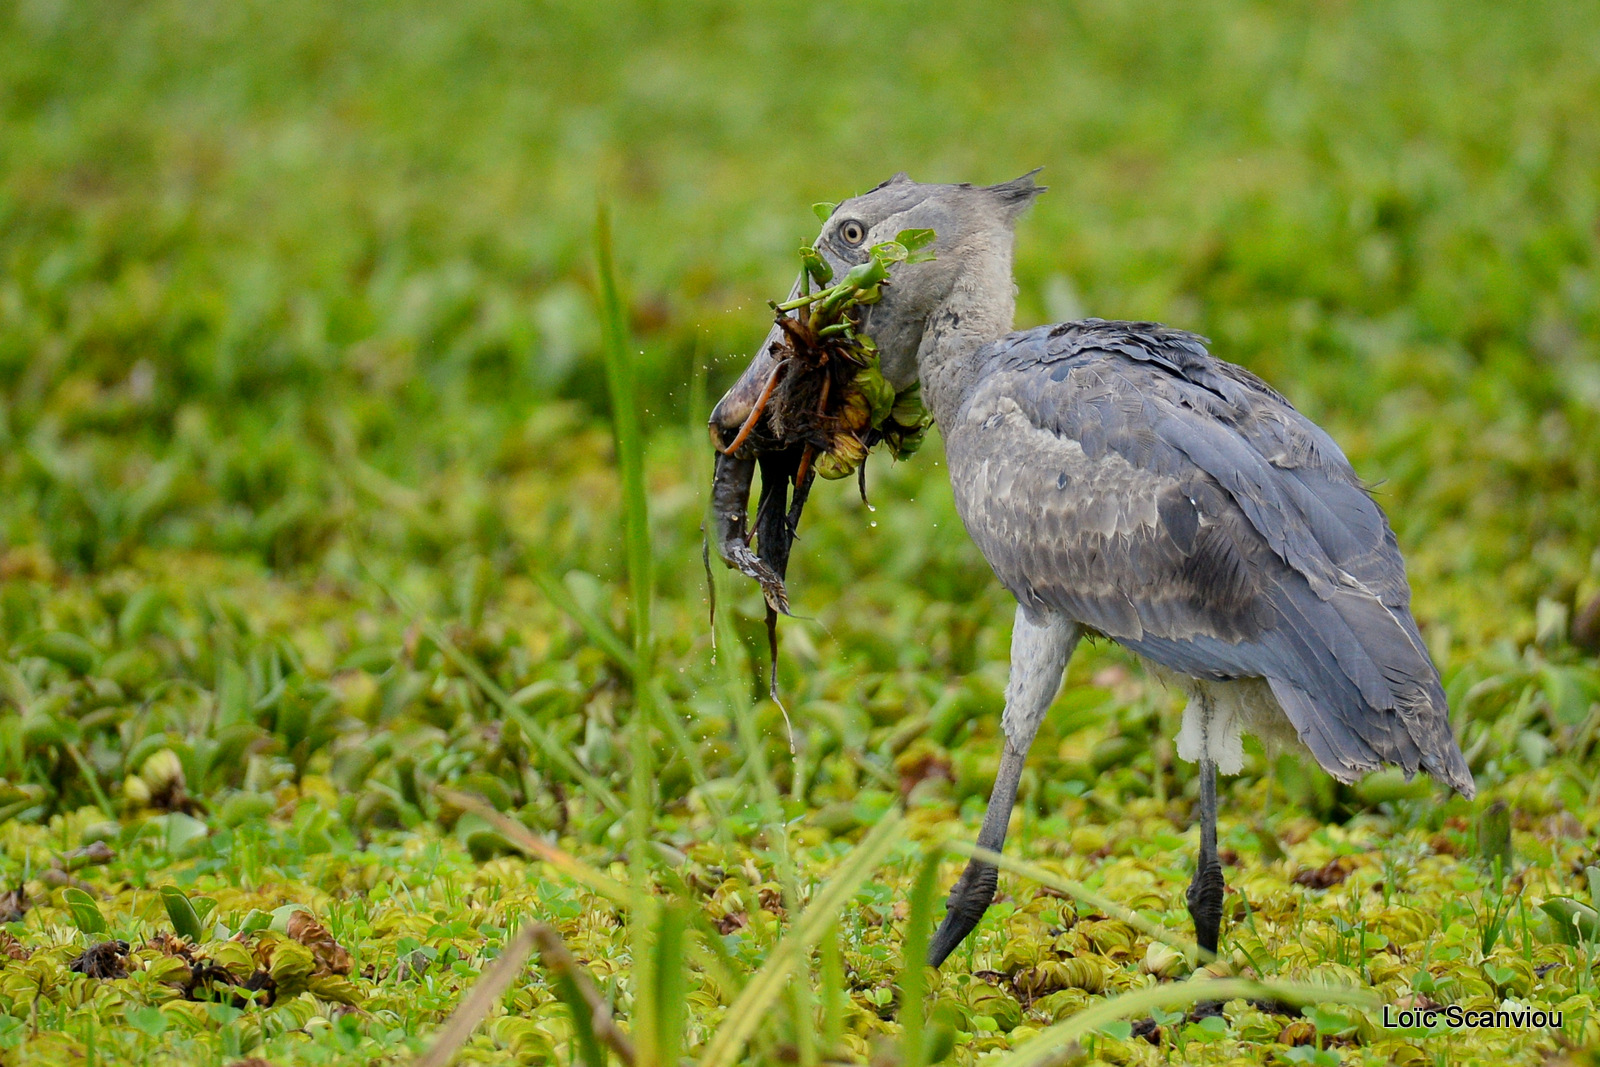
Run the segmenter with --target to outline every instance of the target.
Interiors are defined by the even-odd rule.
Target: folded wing
[[[1325,769],[1346,782],[1385,763],[1428,771],[1470,795],[1473,781],[1450,731],[1443,688],[1413,620],[1404,568],[1389,524],[1332,440],[1250,372],[1211,357],[1198,336],[1150,324],[1089,321],[1012,334],[979,353],[980,377],[945,436],[957,502],[969,531],[1002,581],[1025,606],[1059,611],[1172,669],[1203,678],[1265,677],[1303,740]]]

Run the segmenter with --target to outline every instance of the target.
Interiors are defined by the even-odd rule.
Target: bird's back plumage
[[[1405,571],[1388,522],[1332,439],[1251,372],[1209,356],[1201,337],[1158,325],[1091,320],[1012,333],[977,352],[978,373],[944,432],[957,504],[967,528],[999,577],[1026,608],[1062,614],[1179,673],[1205,679],[1264,677],[1302,740],[1325,769],[1346,782],[1385,763],[1427,771],[1470,795],[1473,781],[1450,730],[1444,693],[1410,611]]]

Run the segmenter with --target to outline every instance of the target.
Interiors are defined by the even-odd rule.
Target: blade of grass
[[[907,924],[902,946],[903,966],[900,982],[900,1018],[902,1029],[901,1067],[922,1067],[926,1064],[925,1011],[927,947],[932,927],[940,861],[943,850],[935,847],[925,857],[911,891]]]
[[[636,682],[640,674],[638,661],[608,624],[582,606],[562,584],[532,563],[529,567],[530,576],[554,605],[573,620],[594,645],[609,656]]]
[[[107,795],[103,790],[93,767],[75,744],[67,743],[66,749],[86,781],[98,806],[108,819],[116,820],[118,816]]]
[[[548,730],[511,699],[476,662],[459,650],[438,625],[412,606],[408,600],[386,583],[358,556],[358,561],[370,578],[400,610],[415,620],[424,633],[507,717],[515,720],[524,732],[546,756],[569,774],[619,819],[627,814],[627,809],[613,791],[579,764],[566,747],[555,740]]]
[[[606,1059],[598,1044],[603,1041],[626,1065],[634,1065],[638,1057],[632,1041],[614,1022],[608,1004],[599,995],[585,969],[574,958],[557,931],[547,924],[539,923],[530,930],[540,953],[541,962],[549,973],[558,996],[568,1007],[573,1019],[575,1036],[587,1067],[605,1067]]]
[[[1348,1004],[1369,1010],[1378,1007],[1379,999],[1373,991],[1302,983],[1262,982],[1242,979],[1208,979],[1164,984],[1108,998],[1039,1033],[1009,1054],[992,1062],[992,1067],[1028,1067],[1053,1061],[1063,1049],[1106,1023],[1158,1009],[1187,1006],[1204,1001],[1223,1001],[1242,998],[1279,1000],[1289,1004],[1328,1003]]]
[[[651,604],[653,591],[648,507],[643,478],[643,445],[635,391],[634,368],[627,350],[627,331],[614,271],[609,213],[602,203],[597,212],[595,233],[604,335],[604,362],[612,405],[612,423],[621,482],[633,628],[635,670],[634,713],[629,724],[631,759],[630,790],[630,873],[635,904],[629,922],[634,984],[633,1035],[640,1063],[653,1065],[659,1062],[654,929],[644,918],[651,895],[648,848],[653,811],[654,751],[648,728],[655,695],[651,682]]]
[[[661,1064],[676,1065],[680,1060],[687,1020],[688,1000],[688,986],[686,978],[685,937],[689,920],[682,905],[673,903],[662,906],[656,928],[655,947],[656,975],[654,985],[655,997],[656,1052]]]
[[[627,352],[627,326],[615,276],[609,211],[603,203],[597,210],[595,233],[604,339],[603,353],[612,406],[612,421],[622,487],[626,546],[634,631],[635,654],[644,669],[649,665],[651,603],[652,599],[650,533],[643,470],[643,447],[633,368]]]
[[[838,923],[830,924],[821,941],[820,949],[822,1012],[822,1052],[831,1059],[839,1053],[843,1030],[843,1005],[845,981]]]
[[[701,1060],[701,1067],[729,1067],[737,1061],[746,1043],[757,1030],[797,966],[809,956],[809,950],[901,837],[904,818],[897,812],[882,820],[856,847],[788,933],[776,945],[765,962],[728,1010],[723,1024],[713,1036]],[[810,1020],[797,1020],[797,1025],[808,1025]]]
[[[426,1052],[414,1061],[414,1067],[447,1067],[493,1008],[497,1000],[519,976],[535,945],[535,927],[524,927],[483,971],[477,981],[451,1014]]]
[[[1210,960],[1214,955],[1204,951],[1194,942],[1088,888],[1082,884],[1025,861],[960,841],[948,841],[944,847],[952,852],[983,861],[1058,890],[1086,903],[1160,941],[1188,954]]]
[[[659,1062],[656,978],[659,963],[653,927],[646,917],[653,898],[650,879],[649,842],[652,817],[652,783],[654,760],[642,693],[636,686],[635,713],[629,725],[631,754],[630,799],[631,849],[628,863],[634,904],[630,912],[628,932],[633,962],[632,974],[634,999],[631,1023],[640,1063],[653,1067]]]
[[[559,872],[619,906],[628,907],[634,903],[629,887],[543,840],[515,820],[498,811],[482,799],[443,787],[434,787],[434,793],[443,800],[488,822],[508,843],[535,858],[549,864]]]

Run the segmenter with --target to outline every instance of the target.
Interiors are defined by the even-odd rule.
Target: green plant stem
[[[1208,961],[1215,957],[1194,942],[1076,882],[1031,863],[960,841],[948,841],[945,846],[950,851],[988,863],[1052,887],[1088,904],[1158,940],[1203,961]]]
[[[904,819],[896,812],[880,821],[833,874],[832,878],[769,954],[766,961],[728,1010],[724,1021],[707,1046],[699,1067],[732,1067],[798,965],[809,957],[810,949],[897,842],[902,834]]]
[[[68,743],[65,748],[87,782],[98,806],[108,819],[116,819],[117,815],[107,795],[100,784],[96,773],[76,744]]]
[[[1378,1006],[1379,998],[1372,991],[1304,983],[1261,982],[1241,979],[1198,979],[1161,985],[1108,998],[1037,1034],[1020,1047],[992,1062],[994,1067],[1032,1067],[1049,1063],[1064,1048],[1109,1022],[1149,1012],[1153,1009],[1186,1006],[1205,1001],[1225,1001],[1239,998],[1274,999],[1293,1004],[1322,1003],[1349,1004],[1369,1010]]]
[[[459,650],[438,625],[422,614],[400,593],[381,580],[365,562],[357,557],[369,577],[400,610],[414,619],[427,637],[509,718],[514,719],[545,756],[568,773],[619,819],[629,811],[612,790],[581,766],[564,745],[557,742],[544,727],[510,698],[476,662]]]
[[[636,396],[634,371],[627,350],[626,322],[614,271],[609,210],[602,203],[597,212],[595,233],[604,338],[603,351],[612,407],[612,422],[621,482],[635,652],[642,672],[650,669],[652,587],[649,521],[643,470],[643,443]]]

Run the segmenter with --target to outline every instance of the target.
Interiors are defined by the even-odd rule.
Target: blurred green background
[[[211,633],[235,594],[245,644],[272,641],[326,614],[307,685],[368,654],[374,671],[391,664],[397,623],[364,567],[405,584],[422,608],[476,627],[489,604],[536,663],[557,663],[586,638],[531,589],[528,571],[564,576],[620,628],[621,553],[594,305],[592,227],[597,203],[612,204],[651,455],[665,649],[698,665],[709,653],[697,540],[707,452],[695,427],[767,326],[766,298],[785,289],[815,200],[841,198],[903,169],[922,180],[998,181],[1040,165],[1051,190],[1019,227],[1019,325],[1082,315],[1165,320],[1210,335],[1217,353],[1262,373],[1340,439],[1391,515],[1411,565],[1420,619],[1440,660],[1515,663],[1543,616],[1548,646],[1596,590],[1600,486],[1600,282],[1596,276],[1600,14],[1588,3],[1170,3],[805,5],[473,3],[75,4],[28,0],[0,8],[0,531],[5,543],[4,637],[17,658],[51,632],[83,637],[95,663],[134,647],[153,679],[190,678],[208,702],[225,686],[204,642],[144,643],[164,625]],[[872,688],[860,672],[914,670],[930,692],[1004,651],[1005,601],[959,530],[935,449],[890,473],[872,516],[842,491],[821,492],[796,567],[800,608],[823,625],[790,627],[802,667],[785,685],[816,699]],[[109,776],[158,719],[113,713],[84,739]],[[55,682],[43,665],[11,688],[18,713]],[[161,608],[127,634],[117,624],[141,589]],[[336,594],[370,608],[308,607],[292,599]],[[755,633],[753,592],[739,587],[742,626]],[[39,777],[19,744],[14,777]],[[200,729],[175,711],[174,732]]]
[[[754,703],[786,810],[824,837],[848,835],[900,797],[973,818],[992,776],[1011,610],[956,519],[936,441],[909,464],[871,463],[872,512],[844,485],[816,492],[790,576],[796,607],[780,679],[798,735],[793,758],[765,688],[761,603],[752,585],[722,577],[722,616],[742,639],[711,649],[698,529],[711,464],[704,415],[762,335],[816,225],[808,205],[861,192],[901,169],[922,181],[999,182],[1041,165],[1049,190],[1018,228],[1019,326],[1080,316],[1161,320],[1211,336],[1216,354],[1256,370],[1335,435],[1390,515],[1410,566],[1420,624],[1444,672],[1459,734],[1487,796],[1515,797],[1519,832],[1564,807],[1592,841],[1600,669],[1572,622],[1600,591],[1600,8],[1592,3],[1090,0],[1070,4],[887,2],[868,5],[558,2],[0,0],[0,804],[8,879],[32,870],[33,827],[94,804],[140,884],[175,858],[139,836],[154,789],[130,784],[166,749],[210,808],[199,868],[227,873],[234,829],[296,811],[284,870],[301,850],[356,849],[386,830],[440,825],[482,855],[502,846],[428,791],[435,782],[472,788],[532,827],[599,846],[621,833],[600,802],[511,726],[460,664],[470,658],[591,774],[622,791],[632,702],[619,497],[599,348],[593,233],[597,204],[610,204],[649,448],[660,691],[692,738],[660,737],[660,836],[687,850],[719,803],[754,827],[755,776],[735,725]],[[1190,769],[1170,752],[1176,706],[1113,646],[1082,650],[1037,746],[1022,796],[1044,842],[1139,797],[1186,825]],[[1316,819],[1368,815],[1466,840],[1467,802],[1435,803],[1392,779],[1364,793],[1280,766],[1280,786]],[[1259,752],[1226,788],[1247,796],[1269,769]],[[455,1003],[453,990],[407,1025],[414,1036]],[[52,849],[72,846],[80,823],[56,821]],[[1559,833],[1539,860],[1563,878]]]
[[[808,5],[524,3],[19,3],[0,8],[0,445],[5,453],[0,528],[9,544],[41,543],[70,572],[116,567],[141,546],[244,552],[275,568],[318,567],[331,546],[361,530],[338,506],[334,455],[366,462],[409,485],[488,476],[532,411],[571,399],[583,424],[604,408],[592,304],[591,227],[597,199],[614,203],[644,395],[656,428],[681,424],[693,360],[710,363],[712,391],[728,381],[793,271],[793,249],[813,231],[807,204],[860,191],[901,169],[921,180],[998,181],[1039,165],[1052,190],[1020,228],[1019,325],[1082,315],[1165,320],[1212,336],[1217,353],[1260,372],[1336,433],[1390,511],[1411,554],[1425,616],[1473,646],[1497,633],[1528,637],[1537,597],[1573,598],[1597,535],[1596,217],[1600,18],[1587,3],[1169,3]],[[564,449],[541,448],[525,461],[555,476]]]

